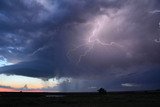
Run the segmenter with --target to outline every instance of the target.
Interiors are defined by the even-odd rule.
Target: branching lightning
[[[90,51],[91,53],[92,48],[93,50],[96,43],[97,44],[104,46],[110,46],[123,47],[117,43],[114,42],[106,43],[100,40],[99,35],[100,35],[100,31],[104,28],[105,23],[107,19],[107,16],[103,16],[101,17],[96,20],[95,19],[95,23],[92,31],[90,35],[87,39],[87,42],[76,47],[68,51],[67,56],[70,60],[71,56],[71,53],[79,49],[84,47],[88,47],[88,49],[82,53],[79,57],[77,61],[77,65],[80,61],[81,63],[82,58],[86,56]]]

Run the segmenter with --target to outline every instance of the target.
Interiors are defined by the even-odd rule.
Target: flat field
[[[100,94],[95,92],[91,93],[66,93],[36,93],[18,92],[1,92],[0,95],[0,107],[160,107],[160,92],[158,91],[142,91],[140,92],[109,92],[106,94]]]

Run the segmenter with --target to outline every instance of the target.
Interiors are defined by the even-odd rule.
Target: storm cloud
[[[160,70],[160,43],[154,41],[160,38],[160,29],[159,25],[160,19],[159,7],[160,1],[158,0],[83,0],[13,0],[0,0],[0,54],[6,61],[4,65],[9,65],[0,68],[0,73],[3,74],[12,75],[12,74],[32,77],[41,78],[51,78],[56,77],[60,78],[64,77],[73,78],[74,81],[61,83],[59,87],[63,90],[71,90],[77,88],[72,84],[76,84],[80,81],[89,81],[84,84],[78,85],[80,90],[86,87],[111,87],[112,90],[112,84],[119,84],[118,87],[120,90],[121,84],[131,83],[136,84],[146,84],[153,79],[153,76],[143,81],[147,82],[141,82],[143,78],[148,77],[148,73],[159,75],[158,71]],[[87,38],[92,34],[95,20],[100,20],[104,16],[107,18],[99,35],[99,40],[104,43],[111,44],[110,46],[106,46],[95,43],[92,49],[85,43]],[[134,77],[129,78],[132,73]],[[156,82],[160,83],[158,78]],[[153,87],[159,87],[159,84]],[[134,81],[135,76],[137,81]],[[141,77],[142,73],[144,77]]]

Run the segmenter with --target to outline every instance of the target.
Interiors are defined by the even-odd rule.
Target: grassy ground
[[[137,107],[141,106],[148,107],[160,107],[160,92],[125,92],[123,93],[107,93],[106,95],[102,95],[97,93],[0,93],[0,107],[118,107]]]

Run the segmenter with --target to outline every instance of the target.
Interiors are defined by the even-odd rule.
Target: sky
[[[0,91],[17,91],[40,92],[87,92],[96,91],[102,87],[109,91],[120,91],[143,90],[153,90],[160,89],[160,10],[160,0],[0,0]]]

